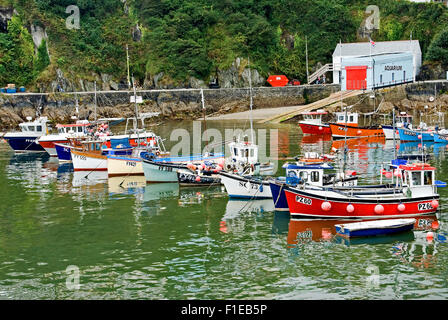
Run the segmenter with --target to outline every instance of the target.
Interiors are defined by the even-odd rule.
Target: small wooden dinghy
[[[383,220],[367,221],[335,225],[337,235],[345,237],[361,237],[382,235],[386,235],[412,230],[417,219],[409,218],[411,219],[395,219]]]

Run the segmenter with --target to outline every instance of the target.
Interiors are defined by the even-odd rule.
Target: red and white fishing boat
[[[324,135],[330,135],[331,131],[328,124],[322,122],[322,116],[329,113],[322,110],[318,110],[311,112],[305,112],[301,113],[303,120],[299,121],[299,126],[301,127],[303,134]]]
[[[91,123],[87,120],[79,120],[72,124],[57,124],[56,127],[59,133],[55,134],[45,135],[39,138],[38,142],[45,150],[49,155],[53,157],[57,157],[57,153],[55,143],[63,144],[67,144],[69,142],[68,137],[82,137],[88,135],[87,128]]]
[[[304,119],[298,122],[304,134],[323,135],[332,135],[330,124],[322,122],[322,116],[329,113],[322,110],[318,110],[311,112],[305,112],[301,113]],[[345,112],[336,112],[336,122],[337,124],[354,126],[358,126],[358,113],[348,113],[346,117]]]
[[[320,218],[353,219],[373,219],[410,217],[435,213],[439,205],[439,196],[435,179],[435,168],[425,163],[413,163],[415,164],[400,165],[393,174],[398,178],[394,187],[389,189],[379,189],[371,188],[364,190],[337,190],[329,188],[314,190],[296,188],[285,190],[286,197],[291,216],[293,218],[307,217]]]

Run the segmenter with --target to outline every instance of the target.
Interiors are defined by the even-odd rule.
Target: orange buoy
[[[432,232],[428,232],[426,236],[426,238],[429,242],[433,242],[432,241],[434,238],[434,233]]]

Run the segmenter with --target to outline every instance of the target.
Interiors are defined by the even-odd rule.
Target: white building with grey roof
[[[392,41],[376,42],[373,44],[370,42],[346,43],[338,43],[335,49],[332,57],[333,59],[333,83],[339,84],[341,79],[343,76],[343,72],[341,72],[343,68],[341,62],[363,57],[393,54],[393,56],[398,53],[412,53],[413,67],[412,78],[414,82],[418,74],[419,74],[422,63],[422,54],[419,42],[418,40],[404,40],[402,41]]]

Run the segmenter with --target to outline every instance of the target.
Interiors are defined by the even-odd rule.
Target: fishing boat
[[[276,211],[289,211],[288,203],[286,199],[285,190],[292,190],[295,188],[304,188],[308,189],[319,188],[317,189],[326,188],[336,189],[339,187],[348,187],[357,185],[358,178],[355,171],[347,171],[346,173],[334,172],[334,168],[328,164],[318,164],[314,165],[304,164],[299,162],[295,164],[287,163],[282,166],[286,171],[286,177],[280,177],[269,181],[269,185],[273,199]]]
[[[8,132],[2,137],[7,141],[10,146],[16,153],[33,152],[45,152],[45,149],[38,143],[38,139],[44,135],[48,134],[48,126],[47,128],[48,118],[46,117],[40,117],[31,122],[32,117],[26,117],[28,121],[19,124],[20,131],[16,132]]]
[[[399,137],[401,141],[410,142],[430,141],[434,141],[434,132],[420,129],[421,130],[414,130],[406,128],[398,128]]]
[[[355,222],[335,225],[337,235],[345,237],[366,237],[371,236],[388,235],[408,231],[413,230],[416,219],[411,218],[409,219],[390,219],[370,221]]]
[[[102,140],[96,140],[92,141],[81,141],[81,150],[74,148],[70,149],[71,155],[74,171],[107,171],[107,156],[110,152],[114,152],[115,155],[128,155],[132,153],[132,149],[126,146],[120,147],[114,148],[116,149],[107,148],[106,142]]]
[[[329,125],[325,123],[323,123],[322,118],[323,115],[327,115],[328,113],[322,110],[318,110],[313,112],[305,112],[301,113],[303,120],[299,121],[299,125],[302,130],[303,134],[322,135],[331,135],[331,131]]]
[[[242,175],[233,173],[225,172],[220,172],[219,175],[221,179],[221,183],[224,184],[226,190],[230,198],[251,199],[271,199],[272,195],[269,184],[269,180],[264,180],[258,177],[257,178],[251,175]]]
[[[64,144],[68,143],[68,137],[79,137],[86,136],[88,133],[87,129],[92,124],[87,120],[79,120],[72,124],[60,124],[56,125],[58,133],[56,134],[45,135],[40,137],[38,141],[39,143],[51,157],[57,157],[57,153],[55,143]]]
[[[322,110],[318,110],[313,112],[307,112],[301,113],[304,119],[298,122],[304,134],[321,135],[332,135],[330,124],[322,122],[322,116],[328,113]],[[358,114],[350,112],[346,116],[345,112],[335,112],[336,120],[335,124],[341,124],[353,126],[358,126]]]
[[[349,138],[374,137],[384,138],[385,136],[382,127],[378,127],[372,126],[365,127],[353,126],[330,123],[330,127],[333,139],[341,139],[347,137]]]
[[[187,165],[183,164],[170,163],[162,161],[156,161],[159,159],[149,160],[142,157],[142,165],[144,173],[145,178],[147,183],[169,183],[178,182],[178,171],[181,169],[188,170]]]
[[[107,168],[109,177],[133,175],[144,175],[142,163],[142,157],[154,157],[152,158],[166,157],[170,154],[165,150],[160,138],[153,133],[146,132],[145,138],[139,143],[137,143],[138,146],[133,147],[131,137],[116,139],[111,139],[111,145],[112,149],[116,148],[117,145],[125,146],[132,149],[131,153],[123,155],[120,150],[112,150],[107,155]]]
[[[439,196],[435,182],[435,168],[425,163],[414,163],[412,164],[399,165],[394,174],[397,178],[395,187],[387,190],[380,189],[364,190],[355,193],[354,190],[314,190],[297,188],[285,190],[286,197],[291,216],[302,217],[368,219],[412,217],[418,215],[435,213],[439,205]]]
[[[397,130],[399,128],[407,127],[412,125],[413,116],[408,114],[405,112],[400,112],[400,114],[395,117],[395,113],[394,112],[395,121],[395,125],[382,125],[382,127],[386,140],[400,139],[399,138],[399,134]]]

